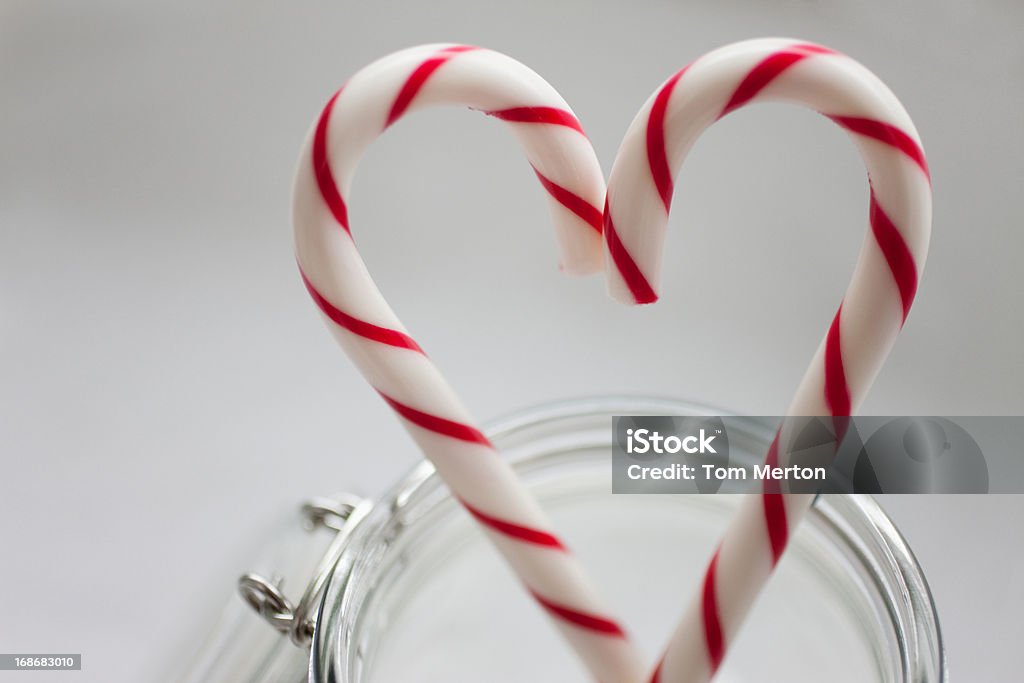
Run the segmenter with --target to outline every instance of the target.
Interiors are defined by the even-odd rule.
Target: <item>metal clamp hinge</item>
[[[291,640],[296,646],[308,647],[313,637],[317,607],[327,581],[353,530],[369,511],[373,503],[345,493],[333,499],[315,499],[303,504],[301,511],[309,531],[321,526],[338,532],[318,565],[298,604],[293,604],[282,592],[283,581],[281,577],[268,578],[255,573],[246,573],[238,579],[238,589],[241,596],[252,609],[279,632],[289,634]]]

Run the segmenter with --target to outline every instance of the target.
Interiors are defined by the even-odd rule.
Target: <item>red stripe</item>
[[[674,182],[667,158],[667,149],[665,139],[665,118],[670,97],[677,83],[689,67],[689,64],[671,77],[658,92],[653,103],[647,122],[646,133],[647,155],[652,177],[667,213],[670,208],[674,187]]]
[[[836,436],[835,448],[837,454],[848,431],[851,420],[851,416],[833,416],[832,419],[833,429]]]
[[[739,85],[720,114],[720,118],[750,102],[759,92],[790,67],[814,53],[799,47],[800,51],[786,49],[772,54],[765,58],[750,71]]]
[[[603,225],[603,214],[601,210],[566,188],[553,182],[533,166],[534,171],[544,188],[551,196],[568,209],[578,216],[601,235]]]
[[[307,290],[318,307],[328,318],[341,327],[361,337],[390,346],[408,349],[423,354],[423,350],[410,336],[400,331],[375,325],[354,317],[342,311],[329,302],[312,284],[300,267],[300,275]]]
[[[565,126],[586,135],[579,121],[571,112],[559,108],[543,106],[532,106],[530,107],[519,107],[484,112],[488,115],[504,121],[517,123],[546,124]]]
[[[773,566],[779,562],[788,542],[788,528],[783,493],[766,493],[762,495],[765,517],[772,554],[772,562]]]
[[[607,247],[612,260],[632,295],[636,303],[641,304],[657,302],[658,296],[622,243],[615,229],[606,198],[605,210],[604,231]]]
[[[469,504],[464,500],[460,499],[461,503],[470,514],[480,523],[494,531],[523,542],[565,551],[567,550],[560,540],[552,534],[536,529],[519,525],[488,515]]]
[[[861,117],[839,116],[830,115],[829,118],[850,132],[877,140],[898,150],[904,154],[919,166],[930,182],[930,173],[923,149],[910,135],[894,125],[881,121]]]
[[[327,150],[327,138],[329,118],[341,90],[340,88],[329,100],[323,110],[318,120],[314,135],[312,151],[312,159],[313,169],[320,193],[335,219],[344,228],[346,232],[350,232],[346,205],[338,189],[329,165]]]
[[[721,663],[724,656],[724,640],[719,619],[715,584],[716,578],[716,571],[720,548],[715,553],[707,569],[703,583],[702,606],[705,639],[711,666],[711,674],[714,675]]]
[[[905,323],[915,297],[918,284],[918,271],[910,250],[898,229],[878,203],[872,189],[870,203],[870,223],[874,237],[888,264],[899,290],[903,312],[903,319]]]
[[[606,618],[581,612],[552,602],[535,592],[531,590],[531,594],[543,608],[551,614],[578,627],[594,632],[625,639],[625,634],[621,627],[615,622]]]
[[[664,663],[664,657],[658,663],[653,673],[649,683],[661,683],[661,674]]]
[[[779,483],[774,480],[767,480],[765,484],[762,498],[765,520],[771,549],[773,566],[778,563],[788,543],[788,523],[784,500]],[[779,462],[778,451],[779,432],[776,434],[766,456],[765,464],[771,467],[777,467]]]
[[[842,306],[841,304],[828,330],[825,346],[824,371],[824,390],[826,402],[832,415],[847,416],[851,415],[851,401],[842,358],[840,322],[841,318]]]
[[[425,60],[415,69],[402,86],[393,104],[386,121],[385,128],[390,126],[404,114],[420,90],[433,73],[456,54],[476,49],[475,47],[459,45],[442,49],[436,55]]]
[[[480,431],[469,425],[450,420],[426,413],[401,403],[378,390],[378,392],[394,411],[408,421],[426,430],[458,440],[482,445],[493,448],[486,436]]]

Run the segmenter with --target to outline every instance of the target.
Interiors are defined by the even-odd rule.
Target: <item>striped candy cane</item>
[[[547,612],[595,677],[605,683],[642,680],[645,666],[563,543],[552,532],[545,515],[481,431],[444,378],[399,321],[374,284],[356,248],[348,221],[347,202],[352,176],[365,149],[383,131],[413,109],[439,104],[462,104],[511,124],[549,198],[565,270],[575,273],[595,272],[602,267],[601,227],[604,180],[597,158],[575,115],[555,90],[533,71],[509,57],[488,50],[458,45],[429,45],[404,50],[377,61],[353,76],[328,102],[304,147],[293,194],[297,258],[305,285],[338,341],[374,388],[397,415],[454,494],[486,532],[540,606]]]
[[[925,260],[931,224],[931,189],[928,169],[917,132],[902,105],[879,79],[853,60],[823,47],[789,40],[771,39],[738,43],[710,53],[676,73],[655,92],[632,123],[616,159],[609,184],[605,221],[606,250],[611,293],[629,304],[655,302],[665,230],[674,187],[673,173],[702,132],[721,117],[751,102],[779,100],[799,103],[822,113],[848,131],[858,145],[867,167],[870,186],[870,225],[848,290],[786,414],[797,416],[850,416],[859,406],[907,317]],[[652,680],[667,683],[707,681],[714,675],[749,609],[780,558],[795,527],[811,504],[813,495],[784,492],[767,484],[761,494],[747,497],[709,563],[701,589],[676,630]],[[776,464],[785,451],[777,434],[766,460]],[[845,421],[836,419],[837,432],[843,432]]]

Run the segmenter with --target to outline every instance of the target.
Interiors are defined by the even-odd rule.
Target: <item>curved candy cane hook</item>
[[[346,204],[355,167],[371,141],[412,109],[438,104],[458,104],[478,109],[511,125],[549,197],[566,271],[588,273],[601,269],[601,226],[604,180],[597,158],[575,115],[555,90],[536,73],[509,57],[488,50],[458,45],[429,45],[404,50],[377,61],[353,76],[329,101],[304,146],[294,190],[294,217],[297,258],[306,286],[339,342],[372,386],[393,409],[455,495],[486,532],[536,600],[551,617],[597,679],[607,683],[632,683],[643,676],[643,664],[565,546],[551,531],[546,516],[478,428],[450,386],[399,321],[374,284],[353,242]]]
[[[917,132],[902,105],[878,78],[853,60],[821,46],[783,39],[746,41],[715,50],[676,73],[654,93],[635,118],[620,148],[609,182],[605,229],[609,287],[614,297],[629,303],[655,302],[665,230],[674,187],[673,173],[702,132],[721,117],[751,102],[773,100],[794,102],[821,112],[849,132],[859,148],[867,168],[871,190],[869,229],[847,292],[786,413],[795,416],[849,416],[858,408],[907,317],[925,260],[931,225],[931,189],[928,169]],[[813,495],[785,493],[767,481],[761,495],[748,497],[727,530],[707,570],[702,589],[675,632],[653,680],[675,683],[708,680],[714,675],[750,607],[786,547],[791,532],[813,500]],[[778,434],[767,457],[777,463],[780,451]]]

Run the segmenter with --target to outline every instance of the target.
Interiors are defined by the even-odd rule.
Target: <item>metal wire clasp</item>
[[[238,591],[247,604],[268,623],[279,632],[289,634],[291,641],[297,646],[308,647],[312,639],[318,602],[331,572],[354,529],[372,507],[372,502],[350,494],[342,494],[333,498],[320,498],[311,500],[302,505],[301,512],[307,528],[311,531],[319,527],[331,529],[337,532],[315,571],[298,603],[294,604],[282,593],[284,578],[276,577],[269,579],[257,573],[246,573],[238,579]]]

